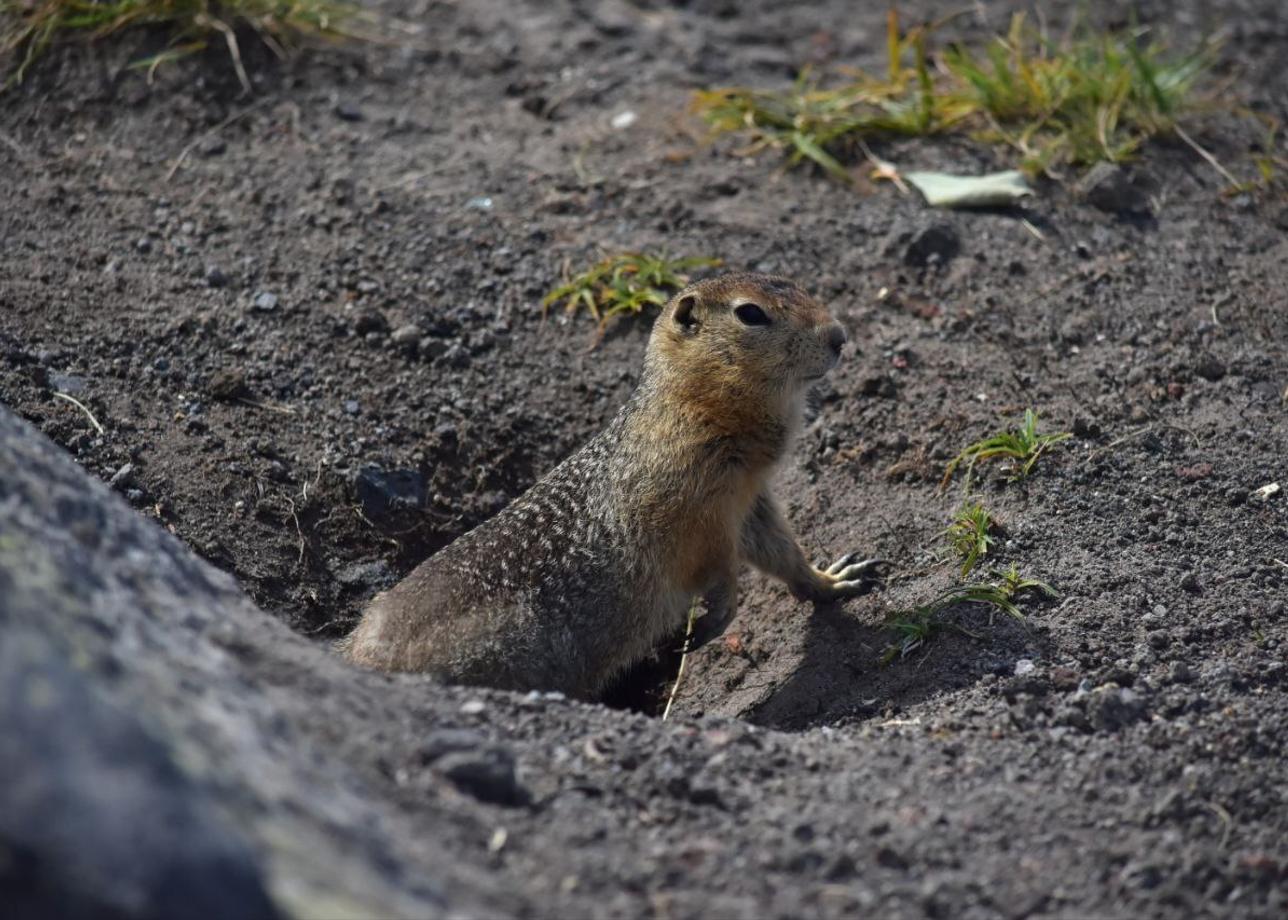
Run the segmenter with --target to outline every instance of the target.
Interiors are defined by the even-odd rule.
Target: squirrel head
[[[654,326],[649,345],[647,365],[673,377],[678,370],[688,383],[718,391],[732,391],[751,398],[759,391],[793,399],[838,363],[847,335],[828,310],[795,282],[780,277],[750,273],[731,273],[693,283],[672,297]]]

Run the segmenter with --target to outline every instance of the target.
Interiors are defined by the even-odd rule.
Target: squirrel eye
[[[734,315],[744,324],[750,326],[770,326],[771,320],[761,307],[752,303],[743,303],[734,308]]]

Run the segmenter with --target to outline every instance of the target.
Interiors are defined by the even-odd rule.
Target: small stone
[[[915,234],[905,249],[903,260],[905,264],[914,267],[923,267],[933,263],[938,264],[946,263],[958,255],[961,249],[960,239],[953,227],[945,223],[938,223],[928,227]]]
[[[221,288],[226,286],[228,282],[228,277],[218,265],[207,265],[204,274],[205,281],[208,287],[215,288]]]
[[[1227,366],[1212,354],[1206,354],[1198,361],[1194,369],[1196,374],[1204,379],[1213,382],[1218,381],[1227,375]]]
[[[506,748],[494,745],[481,749],[446,753],[435,762],[435,769],[462,791],[481,801],[504,806],[517,806],[525,804],[529,799],[528,791],[518,782],[514,755]]]
[[[1059,666],[1051,670],[1051,679],[1052,685],[1058,689],[1065,691],[1070,691],[1075,689],[1079,682],[1078,672],[1073,668],[1066,666]]]
[[[1111,683],[1095,689],[1088,700],[1087,714],[1091,724],[1094,728],[1101,731],[1112,732],[1143,719],[1146,714],[1144,703],[1134,691]]]
[[[361,408],[359,402],[355,400],[346,400],[343,404],[344,411],[350,415],[355,415],[359,413]]]
[[[124,463],[112,476],[109,481],[109,486],[115,489],[123,489],[131,484],[134,472],[134,467],[132,463]]]
[[[343,101],[336,104],[334,111],[337,117],[344,121],[351,122],[358,122],[364,120],[365,116],[363,112],[355,103],[348,101]]]
[[[87,386],[86,380],[81,376],[56,372],[52,372],[47,375],[48,386],[54,391],[72,395],[84,392]]]
[[[865,396],[888,398],[893,398],[897,396],[897,385],[892,377],[888,374],[873,374],[865,377],[860,381],[859,386],[860,393]]]
[[[244,371],[239,368],[232,368],[216,372],[211,378],[206,389],[209,396],[213,399],[225,402],[230,402],[249,395],[249,389]]]
[[[150,237],[145,236],[137,240],[135,244],[135,249],[141,253],[147,253],[151,252],[153,245],[152,241]]]
[[[1106,162],[1101,162],[1094,165],[1078,184],[1076,191],[1078,195],[1098,209],[1110,213],[1147,213],[1149,209],[1147,199],[1143,192],[1135,186],[1129,173],[1118,165]]]
[[[389,331],[389,323],[383,314],[375,310],[364,310],[356,315],[354,319],[354,330],[360,336],[366,336],[373,333],[383,335]]]
[[[483,713],[486,709],[486,704],[481,700],[475,699],[471,699],[462,704],[460,708],[460,713],[468,715],[477,715]]]
[[[400,327],[393,332],[391,336],[391,341],[396,345],[404,347],[416,346],[422,336],[422,331],[416,324],[407,324]]]
[[[627,111],[620,112],[613,116],[610,122],[611,127],[616,130],[623,130],[632,126],[638,119],[637,114],[633,111]]]
[[[1018,677],[1027,675],[1031,673],[1035,670],[1035,663],[1030,659],[1025,658],[1017,660],[1014,666],[1014,675]]]
[[[1256,490],[1249,496],[1251,500],[1260,503],[1265,503],[1281,491],[1281,487],[1278,482],[1272,482],[1261,487]]]
[[[270,312],[275,310],[278,305],[278,298],[275,294],[268,292],[260,292],[255,297],[253,301],[253,305],[255,309],[261,312]]]
[[[336,572],[336,579],[345,586],[355,588],[363,588],[382,587],[392,582],[393,574],[388,565],[382,559],[370,562],[355,563],[345,567]]]
[[[588,10],[588,17],[592,25],[606,36],[617,37],[628,34],[633,31],[641,13],[623,0],[598,0]]]
[[[198,150],[199,155],[206,157],[213,157],[221,155],[226,152],[227,146],[226,142],[221,138],[216,136],[209,139],[199,145]]]
[[[477,732],[466,729],[445,728],[430,732],[417,748],[415,757],[424,765],[428,765],[451,753],[477,750],[487,745],[487,740]]]
[[[424,476],[415,469],[397,469],[387,470],[374,466],[368,466],[359,471],[355,479],[354,490],[364,516],[379,526],[396,527],[402,518],[419,513],[427,501],[427,486]]]
[[[443,355],[448,349],[448,343],[441,339],[426,336],[419,340],[418,349],[421,356],[427,360],[433,360]]]
[[[1168,383],[1166,389],[1167,394],[1170,399],[1177,400],[1182,398],[1185,392],[1184,386],[1181,383],[1173,381]]]
[[[1211,463],[1204,462],[1188,467],[1178,467],[1176,470],[1177,477],[1183,480],[1193,482],[1205,479],[1212,475],[1214,468]]]
[[[470,353],[459,343],[452,343],[442,356],[442,361],[449,366],[458,369],[468,366],[470,362]]]
[[[469,199],[465,204],[465,208],[471,210],[490,211],[493,207],[493,199],[488,196],[476,196]]]
[[[1096,422],[1083,416],[1076,416],[1073,421],[1072,429],[1074,436],[1080,439],[1087,440],[1098,438],[1102,432],[1100,425]]]

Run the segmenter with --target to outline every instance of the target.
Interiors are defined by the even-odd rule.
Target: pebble
[[[278,305],[278,298],[275,294],[268,292],[260,292],[255,297],[253,303],[255,309],[262,312],[270,312],[276,309]]]
[[[487,745],[487,739],[477,732],[467,729],[445,728],[431,731],[417,748],[416,757],[425,765],[431,764],[447,754],[478,749]]]
[[[637,114],[633,111],[627,111],[620,112],[613,116],[610,122],[612,128],[618,130],[623,130],[633,125],[638,119]]]
[[[249,389],[244,371],[238,368],[220,370],[212,376],[206,390],[212,399],[223,401],[231,401],[249,395]]]
[[[506,748],[494,745],[479,749],[446,753],[435,762],[435,769],[449,780],[460,790],[481,801],[499,805],[516,806],[525,804],[529,799],[528,791],[518,782],[514,755]]]
[[[354,415],[358,414],[360,411],[360,405],[358,401],[354,400],[346,400],[343,405],[344,410],[347,414]]]
[[[588,11],[588,19],[602,34],[615,37],[626,35],[633,31],[641,13],[623,0],[598,0]]]
[[[1281,485],[1277,482],[1271,482],[1255,490],[1250,497],[1253,501],[1260,503],[1267,502],[1281,491]]]
[[[387,470],[374,466],[368,466],[359,471],[355,479],[354,489],[363,514],[377,525],[393,523],[390,516],[423,508],[427,499],[427,485],[424,477],[419,471],[412,469],[397,469]]]
[[[1214,382],[1223,378],[1227,373],[1227,366],[1213,355],[1208,354],[1202,357],[1196,364],[1194,370],[1197,375],[1209,381]]]
[[[50,388],[58,392],[73,395],[84,392],[87,386],[86,380],[81,376],[56,372],[48,373],[47,381]]]
[[[221,288],[227,285],[228,281],[227,276],[221,268],[217,265],[207,265],[204,275],[206,284],[212,288]]]
[[[132,463],[125,463],[115,472],[109,480],[109,486],[115,489],[122,489],[130,484],[134,473],[134,467]]]
[[[135,249],[141,253],[147,253],[151,252],[153,245],[151,238],[146,236],[136,240]]]
[[[914,235],[904,251],[903,261],[907,265],[914,267],[922,267],[932,264],[940,264],[948,262],[960,253],[961,245],[959,236],[951,225],[944,223],[937,223],[923,229]]]
[[[382,334],[387,333],[389,329],[388,321],[383,314],[375,310],[364,310],[356,315],[354,319],[354,330],[360,336],[366,336],[373,333]]]
[[[1101,161],[1091,168],[1078,184],[1077,194],[1098,209],[1110,213],[1135,213],[1148,212],[1148,201],[1142,191],[1133,184],[1131,175],[1119,165]]]
[[[460,708],[460,713],[468,715],[477,715],[483,713],[486,709],[486,704],[481,700],[475,699],[471,699],[462,704]]]
[[[1112,732],[1131,724],[1145,717],[1146,711],[1144,704],[1139,695],[1130,689],[1118,687],[1112,683],[1095,689],[1089,696],[1087,710],[1087,714],[1092,726],[1098,730]]]
[[[1014,676],[1024,676],[1031,673],[1035,670],[1035,663],[1030,659],[1024,658],[1016,661],[1014,667]]]
[[[351,122],[358,122],[364,120],[365,116],[363,111],[355,103],[344,101],[336,104],[334,111],[337,117],[344,121]]]
[[[336,578],[341,584],[351,587],[378,587],[391,583],[393,579],[393,574],[387,563],[381,560],[371,562],[355,563],[347,566],[336,572]]]
[[[391,340],[395,345],[402,346],[415,346],[419,341],[422,336],[422,330],[414,324],[408,324],[401,326],[392,333]]]

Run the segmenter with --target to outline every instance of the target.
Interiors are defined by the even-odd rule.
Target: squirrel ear
[[[673,321],[688,332],[694,331],[699,323],[694,313],[697,302],[696,295],[686,295],[678,301],[673,312]]]

